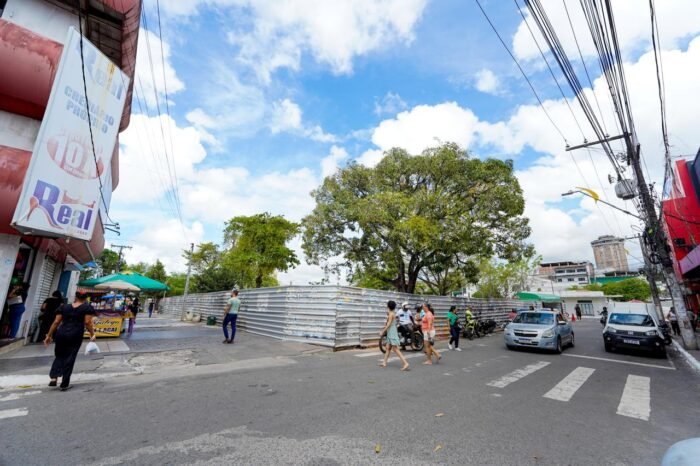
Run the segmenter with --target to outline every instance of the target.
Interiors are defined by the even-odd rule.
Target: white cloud
[[[359,156],[356,161],[358,163],[370,168],[376,166],[381,160],[384,156],[384,151],[376,149],[369,149]]]
[[[238,1],[202,1],[198,2],[225,5],[236,5],[238,15],[250,17],[251,29],[237,30],[229,32],[229,41],[239,48],[238,60],[255,71],[263,82],[268,83],[276,69],[287,68],[295,71],[300,68],[302,56],[309,53],[317,62],[327,65],[335,74],[351,73],[353,59],[392,45],[410,43],[413,39],[413,29],[424,11],[428,0],[338,0],[331,2],[323,0],[282,0],[271,2],[264,0],[242,0]]]
[[[298,105],[288,99],[283,99],[285,100],[274,102],[272,105],[269,126],[272,133],[276,134],[283,131],[287,131],[300,130],[302,126],[302,111]]]
[[[140,93],[148,106],[155,108],[157,101],[161,102],[161,106],[165,107],[165,90],[167,86],[168,97],[185,89],[185,85],[178,77],[170,61],[170,46],[166,41],[161,42],[157,35],[147,30],[140,28],[139,33],[136,61],[136,75],[135,80]],[[160,108],[164,112],[166,108]],[[171,100],[170,105],[174,105]]]
[[[181,253],[189,246],[188,241],[197,244],[204,240],[204,226],[199,222],[195,222],[189,227],[182,227],[177,219],[154,219],[149,226],[134,238],[132,249],[123,251],[127,263],[145,262],[153,265],[157,259],[161,261],[168,272],[184,272],[186,268],[186,262]]]
[[[381,116],[386,114],[395,115],[401,111],[406,110],[408,106],[404,100],[396,93],[389,92],[379,101],[375,101],[375,106],[374,111],[375,115]]]
[[[469,146],[473,140],[478,119],[471,110],[463,108],[454,102],[448,102],[433,106],[425,105],[416,106],[410,110],[399,113],[396,118],[382,121],[372,134],[372,142],[382,150],[387,150],[393,147],[402,147],[412,154],[418,154],[426,148],[438,145],[442,142],[455,142],[465,147]]]
[[[500,80],[491,70],[487,69],[483,69],[475,74],[475,88],[481,92],[492,94],[497,94],[500,89]]]
[[[112,198],[124,203],[146,203],[160,199],[166,192],[172,189],[176,174],[178,179],[188,179],[194,173],[194,166],[205,158],[206,152],[202,145],[199,132],[193,127],[180,127],[167,115],[152,118],[138,114],[132,116],[129,127],[120,136],[120,183]]]
[[[348,154],[346,150],[340,147],[334,145],[331,148],[329,155],[322,159],[321,164],[321,177],[325,178],[334,174],[338,171],[339,167],[339,163],[347,158]]]

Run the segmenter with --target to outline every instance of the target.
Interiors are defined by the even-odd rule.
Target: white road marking
[[[617,409],[617,414],[620,415],[648,421],[650,414],[650,378],[642,376],[628,375],[621,399]]]
[[[487,383],[488,386],[499,388],[503,388],[510,384],[519,380],[549,365],[551,363],[544,361],[540,361],[536,363],[528,365],[520,369],[514,371],[500,378]]]
[[[581,358],[611,362],[640,366],[647,367],[657,368],[669,370],[676,370],[676,368],[668,366],[642,363],[606,358],[590,356],[571,354],[563,354],[563,356]]]
[[[21,397],[33,395],[43,393],[40,391],[28,391],[26,392],[20,392],[12,393],[6,396],[2,397],[0,397],[0,402],[16,400],[21,398]]]
[[[380,356],[384,353],[381,353],[381,351],[378,351],[374,352],[367,352],[356,354],[353,356],[361,358],[375,356]]]
[[[595,369],[584,367],[577,367],[542,397],[566,402],[570,400],[573,396],[593,373]]]
[[[16,408],[18,409],[14,409],[0,410],[0,419],[12,418],[15,417],[25,416],[29,413],[28,412],[27,408]]]

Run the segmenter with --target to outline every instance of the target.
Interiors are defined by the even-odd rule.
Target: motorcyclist
[[[398,330],[404,342],[410,341],[410,336],[413,331],[415,322],[410,306],[409,302],[404,302],[401,309],[398,311],[397,316],[399,327],[398,325]]]
[[[471,308],[467,307],[465,311],[465,328],[469,328],[473,326],[475,322],[475,320],[471,310]]]

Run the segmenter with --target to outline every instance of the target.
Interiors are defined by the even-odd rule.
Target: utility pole
[[[188,266],[185,285],[183,299],[182,310],[184,315],[186,308],[186,304],[188,295],[190,279],[191,274],[192,256],[194,248],[194,243],[191,243],[189,260],[188,261]]]
[[[663,311],[659,294],[658,286],[656,280],[657,268],[651,261],[647,246],[646,246],[642,235],[637,235],[635,236],[622,238],[625,239],[639,239],[640,246],[644,262],[644,269],[645,275],[649,284],[652,298],[656,310],[657,316],[662,322],[664,319]]]
[[[122,254],[124,249],[132,249],[132,247],[131,246],[121,245],[111,244],[109,248],[118,249],[118,254],[119,254],[116,273],[119,273],[121,269],[122,258]]]

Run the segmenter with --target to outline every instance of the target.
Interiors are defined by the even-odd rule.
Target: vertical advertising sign
[[[84,37],[81,51],[81,36],[74,28],[70,28],[32,155],[11,225],[20,231],[55,237],[69,237],[90,241],[100,208],[105,209],[100,191],[100,181],[111,192],[111,160],[127,93],[129,78],[96,47]]]

